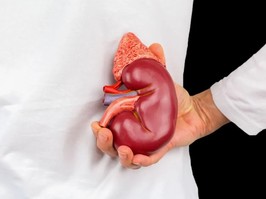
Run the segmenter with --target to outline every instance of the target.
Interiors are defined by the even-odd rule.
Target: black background
[[[266,9],[264,1],[253,0],[248,1],[232,0],[217,1],[213,0],[194,0],[193,10],[187,55],[184,74],[184,86],[189,92],[192,95],[202,91],[208,88],[215,82],[227,75],[243,63],[266,43]],[[266,131],[261,132],[255,136],[250,136],[231,123],[221,128],[214,133],[195,142],[190,147],[190,152],[193,171],[199,190],[199,195],[200,199],[212,198],[213,199],[231,199],[235,198],[262,199],[266,198]]]

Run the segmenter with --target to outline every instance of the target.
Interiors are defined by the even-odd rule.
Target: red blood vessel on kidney
[[[149,155],[153,153],[169,142],[174,133],[176,124],[178,107],[177,106],[177,100],[174,83],[170,75],[165,66],[165,63],[154,55],[139,39],[133,32],[124,34],[120,42],[114,59],[113,74],[116,81],[113,85],[105,86],[103,89],[105,93],[103,102],[105,106],[108,106],[103,116],[100,121],[100,126],[109,128],[112,132],[114,137],[114,148],[125,145],[131,148],[134,154],[140,154]]]

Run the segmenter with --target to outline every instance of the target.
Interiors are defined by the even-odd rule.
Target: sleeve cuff
[[[213,98],[215,104],[224,115],[232,122],[236,125],[242,130],[246,133],[250,135],[257,135],[260,131],[264,130],[263,129],[252,123],[248,117],[244,114],[244,111],[241,111],[236,108],[233,103],[232,100],[236,101],[238,99],[231,99],[230,96],[230,90],[228,94],[227,90],[224,85],[223,86],[225,80],[224,79],[217,82],[210,87]]]

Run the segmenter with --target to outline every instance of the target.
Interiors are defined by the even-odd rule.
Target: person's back
[[[175,149],[170,152],[155,165],[137,170],[123,169],[117,159],[113,159],[98,150],[90,126],[91,121],[100,119],[105,109],[102,105],[102,86],[113,82],[112,71],[113,57],[121,37],[125,32],[132,31],[137,35],[148,45],[156,41],[163,45],[166,57],[166,66],[172,77],[177,83],[182,84],[184,63],[185,59],[192,6],[192,1],[165,2],[157,0],[153,1],[95,1],[38,1],[34,0],[26,2],[16,1],[5,1],[0,3],[0,140],[0,198],[13,199],[27,198],[42,199],[72,198],[79,199],[87,198],[108,199],[128,199],[145,198],[160,199],[164,198],[197,199],[197,188],[192,174],[188,147]]]

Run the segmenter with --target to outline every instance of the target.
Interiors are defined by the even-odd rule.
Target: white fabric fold
[[[156,41],[164,46],[168,70],[176,82],[182,84],[182,80],[192,9],[192,0],[165,1],[161,0],[144,1],[140,0],[114,0],[110,1],[86,0],[53,1],[33,0],[22,1],[18,0],[5,0],[0,2],[0,183],[0,199],[9,199],[132,199],[140,198],[151,199],[177,198],[182,199],[197,199],[197,188],[192,172],[188,147],[180,148],[172,151],[155,165],[137,170],[123,169],[117,159],[112,159],[98,150],[89,124],[95,120],[100,120],[105,108],[102,104],[103,93],[101,88],[105,85],[113,83],[112,68],[113,57],[121,37],[125,32],[133,31],[147,46]]]

